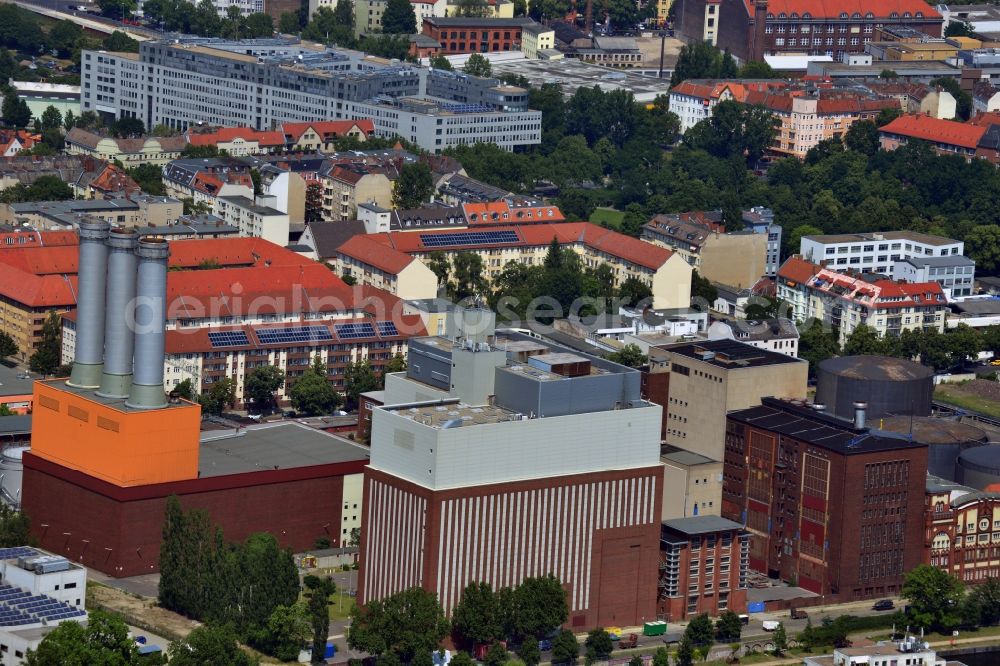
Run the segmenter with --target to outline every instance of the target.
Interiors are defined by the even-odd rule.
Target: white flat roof
[[[81,90],[81,86],[77,86],[62,84],[55,84],[43,82],[10,81],[10,84],[17,90],[21,92],[42,92],[55,93],[74,94],[79,95]]]
[[[764,55],[765,62],[775,70],[806,70],[810,62],[833,62],[833,57],[825,55]]]

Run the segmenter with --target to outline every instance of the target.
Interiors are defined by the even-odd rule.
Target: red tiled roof
[[[78,241],[77,233],[71,231],[16,231],[12,232],[0,232],[0,248],[17,247],[57,246],[68,245],[76,245]]]
[[[975,149],[988,127],[972,125],[953,121],[934,118],[926,115],[905,115],[897,118],[880,128],[880,134],[893,134],[958,146],[971,149]]]
[[[801,17],[808,12],[812,18],[838,18],[844,11],[850,16],[856,13],[863,17],[870,12],[877,18],[888,18],[895,12],[901,19],[907,11],[914,16],[919,13],[926,18],[940,18],[940,14],[931,6],[922,0],[769,0],[767,12],[777,17],[781,12],[789,16],[794,13]],[[753,0],[745,0],[748,12],[752,17],[754,4]]]
[[[342,136],[347,134],[352,128],[356,127],[367,136],[374,133],[374,125],[372,119],[360,119],[356,120],[328,121],[288,123],[283,123],[282,128],[283,134],[294,142],[299,140],[304,132],[311,128],[320,135],[327,135]]]
[[[1000,113],[996,112],[983,112],[971,119],[970,118],[969,124],[979,126],[988,127],[994,125],[1000,125]]]
[[[658,269],[674,254],[669,250],[587,222],[571,222],[573,223],[532,224],[490,227],[489,232],[512,231],[518,236],[517,242],[482,246],[489,247],[526,246],[539,247],[547,245],[555,238],[560,244],[572,244],[581,243],[593,249],[652,270]],[[429,252],[435,249],[473,249],[477,246],[466,245],[431,247],[424,246],[422,237],[430,235],[438,237],[469,232],[461,230],[441,230],[416,233],[394,232],[370,235],[371,238],[408,254]]]
[[[78,248],[75,244],[49,247],[37,246],[16,246],[0,247],[0,264],[10,266],[34,275],[42,275],[76,273],[77,269]]]
[[[283,132],[275,131],[258,131],[250,127],[225,127],[209,132],[188,132],[187,137],[188,143],[195,146],[212,145],[222,142],[230,142],[238,138],[251,142],[255,141],[264,146],[283,146],[285,142]]]
[[[0,294],[11,301],[35,308],[54,308],[58,309],[75,306],[76,298],[76,275],[35,275],[10,265],[0,264]]]
[[[794,281],[800,283],[807,283],[822,267],[805,260],[797,255],[790,257],[782,264],[777,273],[778,277]]]
[[[375,240],[364,234],[358,234],[349,239],[336,250],[336,254],[341,254],[374,267],[388,274],[396,275],[414,261],[412,257]]]

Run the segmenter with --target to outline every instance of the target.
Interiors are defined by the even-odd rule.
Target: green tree
[[[692,306],[697,308],[706,310],[711,308],[718,296],[718,292],[715,286],[708,279],[701,276],[696,269],[692,271],[691,287]]]
[[[774,645],[774,653],[779,656],[783,655],[787,650],[788,647],[787,634],[783,623],[779,623],[777,628],[774,632],[772,640]]]
[[[936,371],[941,372],[952,367],[953,361],[948,337],[931,328],[924,331],[921,337],[920,361],[925,365],[933,367]]]
[[[67,111],[64,117],[64,127],[67,132],[74,128],[76,125],[77,119],[71,110],[67,110]]]
[[[974,602],[978,612],[978,624],[982,626],[992,626],[1000,622],[1000,579],[990,577],[984,582],[972,588],[967,598]]]
[[[618,290],[618,296],[622,303],[631,307],[641,307],[642,302],[652,298],[652,292],[650,287],[644,282],[633,276],[630,276],[623,281]]]
[[[318,356],[316,356],[310,369],[297,379],[289,391],[289,396],[293,407],[298,411],[310,416],[328,414],[337,408],[341,403],[341,399],[326,376],[326,367]]]
[[[671,87],[675,86],[688,79],[719,78],[726,76],[733,76],[734,74],[723,75],[723,53],[708,42],[696,40],[691,43],[682,47],[671,79]]]
[[[591,664],[597,661],[607,660],[615,647],[609,633],[602,628],[597,628],[589,632],[585,642],[586,658],[587,663]]]
[[[406,164],[400,169],[399,176],[394,184],[392,201],[394,208],[407,209],[419,208],[424,202],[429,200],[434,191],[433,175],[429,166],[424,161],[410,164]]]
[[[270,37],[274,35],[274,24],[273,19],[269,14],[258,12],[246,16],[243,23],[243,30],[246,32],[240,36],[247,38],[251,38]]]
[[[971,327],[961,322],[957,327],[951,329],[947,335],[948,345],[953,365],[957,365],[977,358],[984,345],[983,337],[978,330]]]
[[[104,41],[103,46],[105,50],[116,52],[123,52],[138,53],[139,49],[139,42],[129,36],[124,32],[115,29]]]
[[[839,345],[834,334],[822,321],[812,320],[810,324],[803,329],[800,325],[799,351],[798,356],[808,362],[810,376],[815,376],[821,362],[840,353]]]
[[[325,43],[334,43],[344,47],[353,47],[357,44],[353,34],[353,5],[349,2],[339,2],[335,10],[332,10],[328,7],[319,7],[313,14],[310,20],[302,32],[302,38]],[[349,20],[345,20],[344,14],[345,10],[348,15]]]
[[[140,186],[144,193],[156,196],[164,196],[166,192],[162,179],[162,170],[159,166],[148,163],[142,163],[137,166],[127,168],[126,171],[131,178]]]
[[[431,68],[436,69],[450,71],[454,71],[454,67],[444,54],[438,54],[430,58],[429,64]]]
[[[565,592],[558,578],[552,575],[525,578],[512,592],[510,599],[514,610],[513,629],[510,633],[516,637],[533,636],[540,639],[565,623],[568,617],[568,606]]]
[[[290,606],[283,605],[276,607],[268,619],[266,627],[251,641],[254,646],[282,661],[292,661],[297,659],[303,645],[312,638],[313,633],[309,615],[305,603],[298,602]]]
[[[121,19],[129,17],[137,8],[136,0],[96,0],[98,6],[102,15],[115,19]]]
[[[844,137],[844,145],[849,149],[870,157],[875,155],[878,151],[880,146],[878,129],[874,122],[870,121],[857,121],[851,125]]]
[[[496,641],[491,644],[484,661],[484,666],[503,666],[507,663],[509,656],[508,651],[501,642]]]
[[[382,385],[384,389],[384,376],[388,374],[407,371],[407,360],[401,353],[397,353],[383,365],[381,373],[382,379]]]
[[[481,295],[485,292],[487,282],[483,274],[484,268],[482,257],[477,253],[469,251],[464,251],[456,254],[453,259],[454,271],[454,282],[451,286],[451,293],[453,300],[458,301]]]
[[[772,69],[766,62],[753,60],[746,62],[740,69],[739,78],[744,79],[768,79],[781,78],[779,74]]]
[[[879,355],[883,353],[885,346],[882,339],[877,330],[864,324],[859,324],[851,333],[845,342],[843,353],[848,356],[859,355]]]
[[[806,236],[819,235],[823,234],[823,229],[810,224],[801,224],[793,228],[786,238],[786,254],[799,254],[801,245],[801,239]]]
[[[481,582],[472,582],[464,589],[460,601],[455,607],[452,614],[452,632],[460,646],[471,649],[478,645],[493,643],[501,638],[502,630],[499,604],[497,597],[489,583]]]
[[[538,641],[534,636],[527,636],[522,641],[516,653],[525,666],[538,666],[541,658],[541,653]]]
[[[364,651],[375,656],[392,655],[402,663],[409,663],[416,654],[429,654],[438,649],[440,642],[448,633],[448,622],[435,595],[416,586],[380,600],[373,600],[364,606],[355,607],[351,613],[351,628],[346,641],[352,649]]]
[[[388,0],[382,18],[382,31],[387,34],[409,35],[416,32],[416,19],[415,12],[411,3],[407,0]]]
[[[968,24],[962,21],[949,20],[944,33],[944,37],[971,37],[972,33]]]
[[[738,615],[729,609],[720,614],[715,623],[715,633],[716,639],[720,642],[734,642],[740,640],[742,629],[742,623]]]
[[[492,76],[492,69],[489,60],[479,53],[474,53],[470,55],[463,68],[464,72],[469,75],[488,78]]]
[[[16,92],[12,90],[5,95],[2,106],[2,113],[5,124],[10,127],[21,128],[27,127],[31,120],[31,113],[25,101],[18,98]]]
[[[279,368],[269,365],[253,368],[247,375],[244,386],[244,400],[253,403],[255,409],[260,413],[273,408],[275,401],[275,393],[285,385],[285,373]]]
[[[611,27],[616,30],[633,30],[640,21],[641,8],[637,3],[630,0],[609,0],[605,5],[605,10],[608,22]]]
[[[120,616],[97,610],[89,612],[87,627],[77,622],[62,622],[44,637],[35,651],[28,651],[23,662],[26,666],[48,666],[58,664],[113,664],[117,666],[136,666],[145,663],[138,653],[137,644],[131,637],[127,626]]]
[[[552,650],[552,664],[575,664],[578,658],[579,652],[579,645],[574,634],[570,631],[565,629],[560,631],[553,641]]]
[[[310,575],[304,580],[308,593],[308,614],[311,624],[312,654],[312,663],[316,664],[325,663],[325,655],[327,639],[329,632],[329,597],[336,592],[336,586],[332,579],[328,577],[322,578]]]
[[[344,392],[347,404],[352,409],[357,406],[361,394],[379,389],[380,379],[367,359],[356,361],[347,365],[344,371]]]
[[[670,659],[668,650],[662,646],[657,648],[653,655],[652,662],[652,666],[670,666]]]
[[[976,270],[986,274],[997,274],[1000,270],[1000,226],[995,224],[973,226],[965,236],[966,249],[968,256],[976,262]]]
[[[278,31],[284,34],[298,34],[300,31],[302,26],[300,25],[298,12],[287,11],[280,13]]]
[[[228,407],[230,408],[234,406],[236,401],[236,381],[230,378],[224,378],[211,384],[209,390],[200,394],[199,399],[203,411],[209,414],[219,415]]]
[[[714,628],[711,620],[707,614],[703,613],[694,617],[689,623],[683,635],[689,639],[694,646],[700,648],[709,647],[714,643],[715,635]]]
[[[4,503],[0,503],[0,547],[7,548],[34,544],[35,540],[30,533],[30,520],[26,514],[16,510]]]
[[[180,381],[172,390],[171,393],[183,399],[191,401],[195,399],[194,387],[190,378]]]
[[[249,655],[240,648],[237,636],[229,626],[205,625],[196,628],[184,639],[171,643],[169,650],[169,662],[171,666],[205,666],[209,665],[232,666],[252,666],[254,662]]]
[[[698,123],[684,135],[684,143],[692,148],[704,150],[712,155],[723,159],[740,158],[744,157],[749,165],[756,165],[767,148],[771,146],[781,123],[769,110],[760,105],[750,105],[728,100],[718,103],[711,117]]]
[[[0,331],[0,360],[4,360],[12,356],[17,355],[18,351],[17,345],[12,336],[8,333],[4,331]]]
[[[68,20],[61,20],[51,27],[48,34],[50,45],[56,50],[59,57],[64,58],[69,58],[75,45],[80,38],[84,36],[82,28],[72,21]]]
[[[333,19],[336,25],[353,29],[355,21],[352,2],[338,2],[333,12]]]
[[[449,663],[449,666],[474,666],[477,664],[467,652],[460,651],[453,655],[452,659]],[[526,666],[531,666],[526,663]]]
[[[638,368],[645,364],[648,360],[646,355],[642,353],[641,349],[636,344],[627,344],[617,351],[607,354],[608,360],[633,368]]]
[[[926,630],[939,631],[948,631],[959,623],[958,611],[964,595],[964,588],[959,580],[947,572],[935,567],[924,564],[916,567],[905,575],[902,591],[902,596],[908,600],[910,605],[909,620]]]
[[[434,250],[429,254],[427,263],[428,267],[436,274],[439,285],[447,285],[449,278],[451,269],[449,260],[446,254],[442,251],[438,250]]]
[[[693,666],[694,660],[694,652],[695,648],[690,638],[685,633],[680,643],[676,655],[676,666]]]
[[[139,118],[126,117],[122,117],[113,122],[109,129],[112,136],[122,138],[129,138],[140,137],[145,134],[145,128],[143,123]]]
[[[29,366],[32,371],[45,375],[50,375],[60,365],[61,347],[61,318],[55,311],[50,311],[41,328],[39,341],[35,348],[35,352],[29,357]]]

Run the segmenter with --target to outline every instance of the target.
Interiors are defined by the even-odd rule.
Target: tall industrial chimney
[[[78,388],[95,389],[100,385],[102,375],[105,327],[105,295],[107,274],[109,225],[106,221],[94,218],[80,220],[79,227],[79,251],[75,351],[71,376],[67,384]]]
[[[108,244],[110,255],[108,262],[104,368],[99,390],[96,395],[109,398],[128,398],[132,382],[134,336],[125,315],[136,294],[136,256],[137,234],[133,229],[115,228],[110,233]]]
[[[164,374],[167,262],[169,255],[169,244],[161,238],[145,237],[139,241],[136,252],[139,262],[138,267],[137,290],[133,320],[135,328],[134,379],[126,405],[133,408],[146,409],[161,408],[168,405],[164,388]]]

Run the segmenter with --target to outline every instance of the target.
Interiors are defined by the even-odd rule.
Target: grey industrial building
[[[526,90],[501,84],[500,80],[435,70],[286,38],[243,40],[187,37],[141,43],[139,54],[96,51],[82,52],[81,111],[94,111],[111,118],[136,117],[149,128],[160,124],[182,130],[194,125],[249,126],[261,131],[285,122],[372,118],[378,136],[399,136],[435,153],[451,146],[484,142],[494,143],[506,149],[541,142],[541,112],[528,110]]]

